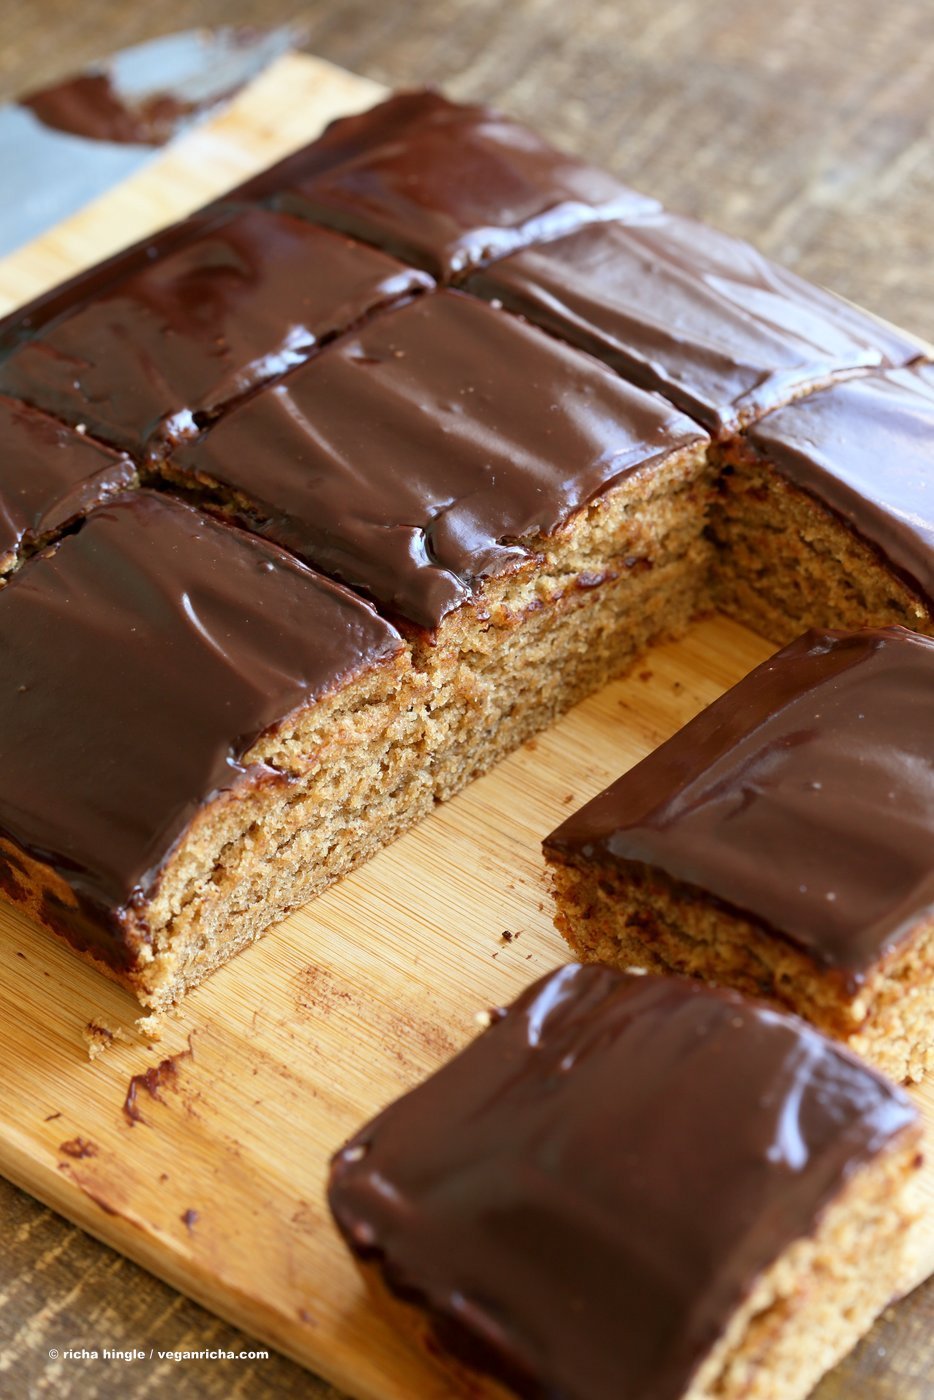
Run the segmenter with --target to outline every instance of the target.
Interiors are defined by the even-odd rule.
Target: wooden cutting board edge
[[[310,139],[332,117],[363,108],[379,98],[385,89],[316,58],[291,54],[274,65],[219,116],[158,157],[146,169],[33,244],[0,262],[0,315],[75,272],[191,210]],[[10,1122],[0,1129],[0,1172],[91,1233],[237,1325],[305,1365],[311,1365],[337,1385],[368,1400],[412,1394],[385,1378],[376,1359],[309,1346],[277,1309],[230,1278],[221,1278],[184,1238],[160,1229],[129,1207],[118,1210],[82,1178],[81,1163],[72,1164]],[[442,1364],[436,1379],[438,1395],[451,1394],[454,1372]],[[934,1222],[929,1247],[916,1282],[934,1270]],[[929,1123],[934,1123],[934,1091],[921,1091]],[[928,1193],[934,1200],[934,1170],[929,1169]],[[139,1046],[112,1052],[129,1057]],[[169,1030],[168,1041],[177,1041],[180,1033]],[[55,961],[59,951],[50,945],[50,955]]]

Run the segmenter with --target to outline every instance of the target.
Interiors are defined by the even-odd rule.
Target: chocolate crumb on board
[[[88,1058],[93,1061],[117,1041],[126,1041],[127,1037],[125,1031],[120,1027],[111,1027],[96,1019],[87,1023],[82,1032],[83,1037],[88,1047]]]
[[[189,1048],[163,1060],[159,1064],[131,1077],[123,1106],[123,1113],[130,1126],[146,1122],[139,1107],[138,1096],[140,1090],[145,1090],[153,1100],[162,1101],[161,1091],[166,1088],[176,1086],[178,1078],[178,1062],[195,1058],[190,1036]]]
[[[96,1156],[98,1152],[97,1146],[92,1142],[77,1136],[76,1137],[60,1144],[59,1151],[75,1159],[83,1159]]]

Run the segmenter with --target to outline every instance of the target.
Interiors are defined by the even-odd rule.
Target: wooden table
[[[489,0],[420,0],[396,6],[357,0],[321,0],[311,12],[279,0],[162,0],[157,18],[112,0],[8,0],[0,15],[0,98],[159,31],[234,20],[268,24],[302,15],[308,49],[393,86],[436,81],[455,97],[496,100],[680,211],[699,215],[743,236],[798,270],[929,338],[934,328],[931,216],[934,191],[934,14],[927,0],[904,0],[889,9],[871,0],[800,0],[768,8],[741,0],[627,0],[627,4],[531,0],[509,6]],[[255,1344],[0,1181],[0,1396],[120,1397],[334,1396],[334,1392],[280,1357],[251,1362],[67,1364],[49,1358],[50,1348],[167,1346],[240,1352]],[[819,1387],[818,1400],[920,1400],[934,1393],[934,1285],[930,1283],[881,1321],[861,1349]]]

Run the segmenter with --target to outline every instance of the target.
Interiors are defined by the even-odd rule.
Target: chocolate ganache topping
[[[633,382],[660,392],[715,433],[727,433],[803,389],[840,372],[880,365],[904,365],[924,353],[922,343],[769,261],[749,244],[691,220],[663,213],[639,222],[593,224],[543,246],[522,251],[470,277],[466,289],[492,299],[596,355]]]
[[[600,217],[639,218],[660,208],[656,201],[630,190],[611,175],[563,153],[517,121],[486,107],[453,103],[434,91],[401,92],[362,114],[334,121],[319,139],[234,192],[237,198],[275,198],[285,207],[378,245],[446,280],[488,258]]]
[[[917,1112],[903,1093],[802,1022],[729,993],[677,978],[637,977],[594,966],[568,966],[540,980],[459,1056],[360,1131],[333,1160],[329,1196],[334,1217],[352,1251],[379,1268],[390,1290],[426,1309],[442,1339],[462,1356],[537,1400],[677,1400],[757,1280],[793,1242],[808,1235],[851,1174],[916,1124]]]
[[[558,828],[544,843],[548,852],[651,869],[691,886],[771,928],[854,985],[934,907],[934,735],[930,700],[934,691],[934,640],[897,628],[849,632],[809,632],[758,668]]]
[[[478,580],[522,566],[534,548],[527,538],[550,533],[610,484],[707,435],[661,400],[626,385],[594,360],[457,291],[439,291],[382,314],[357,334],[333,343],[311,362],[226,415],[198,442],[183,447],[172,459],[178,471],[231,489],[249,504],[251,526],[419,627],[434,629],[450,610],[470,599]]]
[[[84,902],[111,914],[154,888],[160,869],[199,807],[217,794],[253,780],[288,782],[288,776],[243,760],[259,735],[303,705],[401,650],[402,639],[364,603],[276,548],[158,494],[140,490],[93,512],[78,533],[64,538],[52,556],[28,562],[0,593],[0,770],[0,836],[57,871]]]
[[[133,462],[29,407],[0,394],[0,510],[0,573],[13,564],[21,547],[34,545],[117,492],[135,484],[136,472]]]
[[[863,538],[879,550],[888,563],[928,600],[934,602],[934,378],[927,367],[873,374],[845,381],[769,414],[749,432],[748,442],[793,483],[815,495]]]
[[[431,286],[431,279],[374,250],[285,214],[250,208],[201,214],[77,279],[29,309],[27,317],[7,320],[0,336],[0,388],[72,423],[86,424],[99,438],[138,452],[155,432],[170,438],[187,435],[229,401],[305,360],[321,342],[351,327],[376,308]]]

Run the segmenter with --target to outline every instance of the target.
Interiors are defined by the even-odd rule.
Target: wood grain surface
[[[932,9],[923,1],[887,8],[859,0],[785,4],[779,13],[745,3],[568,4],[531,0],[505,7],[478,0],[392,7],[334,1],[306,10],[309,48],[391,84],[438,80],[454,95],[495,99],[669,203],[751,237],[768,252],[924,335],[932,333],[934,296],[930,267],[931,159]],[[11,1188],[0,1182],[0,1396],[325,1395],[331,1392],[287,1361],[81,1364],[50,1361],[47,1351],[75,1346],[250,1349],[252,1343]],[[0,82],[8,93],[58,75],[79,62],[160,30],[230,19],[270,22],[296,15],[294,4],[163,2],[157,13],[94,0],[81,6],[8,0],[0,16]],[[934,1295],[930,1286],[896,1309],[818,1392],[822,1400],[915,1400],[932,1394]],[[526,935],[543,938],[553,960],[561,954],[539,910]],[[482,947],[498,977],[506,956]],[[483,801],[480,783],[460,804]],[[118,1054],[139,1059],[139,1049],[122,1046]],[[538,766],[535,754],[510,761]],[[217,173],[208,157],[202,175]]]

